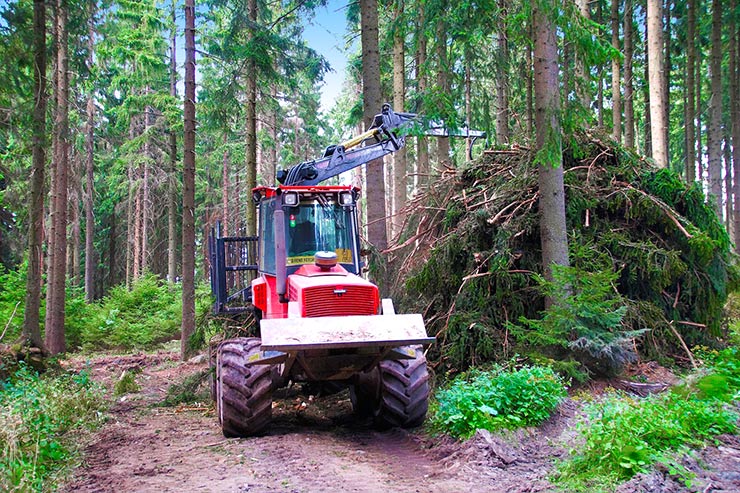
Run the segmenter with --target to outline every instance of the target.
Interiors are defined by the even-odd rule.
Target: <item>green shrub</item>
[[[136,378],[134,372],[125,370],[116,382],[114,386],[113,392],[114,396],[121,396],[126,394],[135,393],[141,389],[140,385],[136,382]]]
[[[620,394],[611,395],[585,406],[586,418],[577,426],[585,442],[573,451],[569,459],[560,464],[555,480],[569,491],[595,491],[600,488],[608,489],[639,472],[647,471],[653,464],[661,462],[667,465],[670,471],[688,482],[691,475],[676,458],[689,447],[702,446],[708,439],[723,433],[735,433],[737,429],[738,412],[726,402],[739,398],[740,382],[740,362],[736,349],[716,353],[716,358],[711,364],[708,374],[701,376],[693,384],[677,388],[670,392],[640,400]]]
[[[0,383],[0,463],[0,491],[53,491],[58,479],[72,463],[78,452],[80,431],[93,429],[102,423],[103,391],[99,386],[91,381],[86,373],[75,374],[67,373],[54,376],[46,375],[42,376],[22,366],[16,373],[13,379]]]
[[[579,268],[554,265],[552,272],[553,280],[549,281],[540,275],[535,275],[541,294],[553,300],[553,304],[543,312],[540,319],[519,318],[519,324],[508,323],[509,330],[519,339],[520,343],[529,346],[533,350],[547,351],[557,359],[568,361],[570,354],[591,373],[611,375],[618,371],[627,363],[635,359],[634,338],[645,332],[626,329],[623,325],[623,320],[628,308],[614,286],[621,273],[608,270],[589,272]]]
[[[512,371],[497,367],[489,371],[474,370],[458,377],[447,386],[436,393],[437,406],[431,420],[432,428],[463,438],[471,436],[477,429],[497,430],[501,428],[512,429],[540,424],[547,419],[566,395],[564,381],[549,367],[531,366]]]
[[[150,347],[156,343],[165,341],[175,336],[180,329],[181,321],[181,291],[179,286],[174,288],[153,275],[147,275],[134,282],[130,290],[123,286],[114,287],[105,298],[95,305],[95,309],[81,325],[79,329],[79,338],[83,347],[87,349],[104,348],[135,349]]]
[[[26,272],[25,263],[16,271],[9,271],[5,272],[2,266],[0,266],[0,333],[1,335],[7,325],[7,331],[1,341],[2,342],[8,344],[16,340],[20,335],[23,322],[23,316],[26,288]]]

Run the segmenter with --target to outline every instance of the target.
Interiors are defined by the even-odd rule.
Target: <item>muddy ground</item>
[[[347,391],[330,396],[315,397],[297,387],[281,391],[274,402],[274,424],[266,436],[243,439],[224,439],[210,402],[161,407],[170,386],[207,369],[207,362],[179,362],[174,351],[126,356],[100,356],[87,361],[73,360],[68,364],[75,369],[88,368],[94,379],[104,384],[110,392],[123,371],[135,372],[140,391],[116,398],[108,421],[87,447],[83,464],[62,491],[75,492],[480,492],[531,492],[556,491],[547,479],[555,460],[566,455],[568,444],[578,437],[573,429],[579,407],[570,399],[560,406],[556,415],[541,428],[502,437],[482,432],[464,444],[447,438],[430,438],[421,431],[374,431],[369,422],[354,417]],[[740,491],[740,441],[735,437],[724,437],[720,445],[703,450],[694,462],[700,476],[691,491]],[[660,472],[636,479],[619,491],[690,491]]]

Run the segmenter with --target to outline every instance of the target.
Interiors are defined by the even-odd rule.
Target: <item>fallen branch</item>
[[[16,313],[17,309],[21,302],[19,301],[18,301],[15,306],[13,311],[3,331],[2,335],[0,335],[0,341],[2,341]]]

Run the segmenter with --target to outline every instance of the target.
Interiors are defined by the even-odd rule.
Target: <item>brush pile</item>
[[[643,334],[632,342],[635,355],[675,358],[680,364],[694,345],[715,345],[723,334],[723,307],[729,291],[737,285],[739,279],[729,237],[697,183],[687,186],[674,171],[657,169],[636,154],[586,135],[573,139],[563,154],[570,261],[575,270],[590,273],[606,272],[615,296],[624,307],[617,330],[629,334]],[[400,239],[387,253],[390,282],[405,311],[420,311],[427,321],[429,333],[437,336],[436,359],[438,370],[457,372],[475,364],[506,359],[516,354],[534,354],[533,346],[522,331],[509,330],[522,317],[541,319],[545,304],[537,274],[542,272],[539,227],[537,171],[530,148],[514,147],[504,150],[491,150],[459,170],[446,170],[424,194],[418,195],[404,211],[405,227]],[[549,353],[550,358],[567,359],[567,355]]]

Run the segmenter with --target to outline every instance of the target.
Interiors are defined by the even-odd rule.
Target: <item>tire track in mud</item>
[[[490,476],[472,466],[446,468],[437,455],[428,453],[426,443],[404,430],[374,431],[369,422],[354,418],[347,392],[311,400],[292,389],[278,393],[274,407],[274,423],[267,435],[243,439],[224,439],[211,406],[192,406],[188,409],[155,407],[163,399],[169,386],[206,367],[206,363],[194,364],[176,362],[176,353],[122,357],[103,357],[89,362],[92,377],[111,388],[123,369],[140,368],[137,378],[141,391],[115,403],[110,412],[111,418],[87,448],[83,463],[62,492],[171,492],[196,491],[265,493],[270,492],[472,492],[497,491]]]

